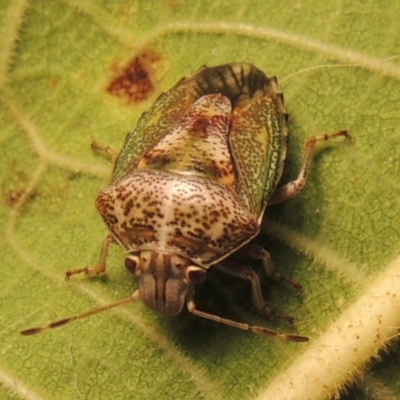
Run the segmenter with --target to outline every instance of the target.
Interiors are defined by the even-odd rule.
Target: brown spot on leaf
[[[127,66],[121,67],[114,65],[113,69],[117,70],[117,75],[107,87],[107,91],[111,94],[120,97],[125,98],[129,104],[136,103],[146,100],[152,95],[155,90],[155,69],[156,71],[155,65],[161,58],[159,54],[148,51],[144,51],[130,61]]]
[[[54,89],[58,87],[60,81],[59,78],[51,78],[48,82],[48,84],[49,88]]]
[[[29,192],[27,192],[27,188],[29,180],[28,175],[17,167],[14,162],[12,162],[6,175],[5,179],[1,182],[0,191],[3,198],[3,201],[8,207],[15,208],[24,196],[23,203],[27,203],[35,199],[38,194],[37,190],[33,189]]]
[[[15,189],[6,191],[4,194],[4,201],[6,205],[12,208],[16,206],[16,205],[25,193],[25,189],[19,188],[20,189]],[[28,202],[32,200],[36,197],[37,193],[36,191],[32,191],[27,194],[27,199],[26,197],[25,202]]]

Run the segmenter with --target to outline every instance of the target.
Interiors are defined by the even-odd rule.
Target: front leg
[[[108,155],[111,159],[111,161],[114,169],[115,164],[119,154],[117,151],[110,146],[105,146],[101,145],[95,141],[94,140],[91,144],[91,148],[96,151],[100,151],[103,152]]]
[[[95,267],[88,267],[76,269],[68,270],[65,276],[65,280],[69,280],[70,276],[77,274],[83,273],[91,275],[95,275],[104,274],[106,271],[107,265],[106,263],[108,255],[109,245],[116,242],[112,235],[109,233],[103,241],[100,254],[99,260]],[[96,151],[100,151],[103,152],[109,156],[114,167],[119,154],[116,150],[109,146],[104,146],[94,141],[91,144],[91,148]]]
[[[116,242],[112,235],[108,234],[103,241],[100,254],[99,260],[95,267],[87,267],[78,269],[68,270],[64,279],[69,280],[70,276],[77,274],[83,273],[91,275],[95,275],[104,274],[106,271],[106,267],[107,267],[106,263],[108,255],[109,247],[110,243],[116,243]]]

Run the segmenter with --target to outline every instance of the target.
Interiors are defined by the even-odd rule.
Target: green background
[[[2,229],[0,311],[0,398],[15,399],[254,399],[267,399],[278,381],[280,399],[325,398],[337,394],[344,385],[351,385],[350,393],[341,398],[400,398],[399,355],[397,344],[385,345],[399,333],[400,306],[393,291],[390,302],[370,291],[399,283],[400,147],[400,65],[399,2],[393,1],[217,1],[88,1],[0,0],[0,221]],[[233,62],[250,62],[279,79],[291,118],[289,155],[284,181],[294,178],[299,168],[306,137],[347,128],[353,136],[352,144],[338,138],[317,154],[307,187],[299,197],[269,209],[260,242],[269,250],[278,270],[302,282],[306,291],[300,300],[289,288],[266,284],[264,293],[271,305],[296,317],[296,331],[310,337],[310,344],[298,344],[259,336],[183,315],[168,321],[155,315],[141,304],[131,305],[30,338],[19,336],[19,331],[128,297],[137,286],[123,266],[123,251],[114,245],[110,254],[108,275],[104,278],[75,277],[66,285],[64,271],[95,264],[106,230],[93,205],[97,192],[108,183],[111,166],[108,160],[89,149],[92,140],[120,149],[126,134],[159,94],[202,66]],[[197,293],[199,307],[235,319],[290,332],[291,328],[279,321],[269,321],[258,315],[252,306],[248,284],[210,271],[210,279]],[[133,59],[149,74],[130,98],[123,89],[115,95],[109,85]],[[303,363],[302,356],[311,363],[299,378],[307,387],[304,392],[290,386],[290,368]],[[371,315],[382,321],[372,334],[366,328],[372,309],[358,304],[365,298],[381,307]],[[335,325],[349,308],[359,316],[358,333],[353,333],[355,324]],[[333,359],[329,352],[337,345],[349,362],[329,369]],[[348,344],[357,334],[363,338],[357,347]],[[312,378],[320,372],[327,376],[323,383]],[[328,333],[337,334],[335,344],[326,338]],[[378,355],[368,369],[364,364]]]

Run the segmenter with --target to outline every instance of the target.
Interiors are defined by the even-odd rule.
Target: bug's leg
[[[198,310],[193,299],[189,298],[187,302],[187,307],[190,312],[195,315],[202,318],[227,325],[233,327],[244,330],[249,330],[256,333],[275,337],[280,338],[286,340],[298,342],[305,342],[309,340],[308,337],[303,336],[294,334],[285,333],[281,333],[271,329],[264,327],[251,325],[224,318],[219,316]],[[27,330],[25,334],[31,334],[30,330]],[[40,328],[33,328],[33,330],[38,329],[42,329]]]
[[[294,318],[286,314],[282,314],[278,313],[273,309],[268,306],[263,296],[260,283],[259,277],[252,267],[240,261],[233,258],[229,258],[228,260],[224,261],[224,263],[218,264],[215,267],[221,271],[229,275],[239,277],[250,282],[252,290],[252,297],[253,303],[259,312],[266,315],[271,318],[279,318],[287,321],[292,325]]]
[[[91,147],[93,150],[105,152],[106,154],[110,156],[112,163],[113,167],[114,166],[119,154],[117,151],[110,146],[103,146],[98,143],[94,141],[94,142],[91,143]]]
[[[262,247],[258,245],[252,244],[248,244],[238,251],[239,255],[243,255],[252,259],[261,261],[263,265],[267,277],[279,283],[286,283],[292,286],[296,289],[298,295],[302,294],[303,287],[299,282],[295,280],[285,276],[276,271],[273,264],[269,253]]]
[[[66,273],[65,279],[67,280],[73,275],[83,273],[91,275],[95,275],[102,274],[106,272],[106,264],[108,253],[110,243],[116,243],[112,235],[107,235],[102,244],[99,260],[95,267],[90,268],[90,267],[68,270]]]
[[[316,143],[322,141],[326,141],[336,137],[342,136],[347,138],[351,138],[347,131],[343,130],[330,134],[325,134],[318,136],[309,137],[306,142],[305,148],[304,159],[298,178],[278,188],[277,188],[271,197],[268,202],[268,206],[274,204],[281,202],[295,196],[301,192],[306,184]]]

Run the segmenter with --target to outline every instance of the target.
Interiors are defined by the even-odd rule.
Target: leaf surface
[[[392,2],[246,1],[79,1],[9,0],[0,4],[0,170],[1,198],[0,204],[2,272],[0,306],[0,397],[12,399],[115,399],[138,398],[181,399],[324,399],[334,395],[357,377],[364,377],[348,396],[362,399],[372,395],[400,396],[397,350],[393,343],[388,356],[372,364],[373,374],[366,367],[398,333],[400,322],[400,249],[399,245],[400,187],[399,105],[400,89],[398,3]],[[123,251],[115,246],[111,251],[107,278],[74,277],[68,285],[64,281],[65,270],[94,265],[106,230],[92,204],[99,190],[106,186],[112,169],[109,161],[89,148],[93,140],[120,150],[126,134],[160,94],[203,65],[216,65],[229,62],[250,62],[280,81],[290,118],[288,162],[282,182],[295,178],[300,166],[306,137],[348,128],[353,138],[352,144],[340,139],[328,144],[316,155],[307,187],[300,196],[269,209],[260,242],[266,247],[279,271],[302,282],[305,295],[299,300],[290,289],[266,283],[265,295],[270,305],[296,318],[296,331],[310,337],[309,344],[298,344],[259,336],[184,315],[167,322],[140,304],[134,304],[30,338],[20,337],[19,331],[126,298],[137,286],[123,266]],[[210,279],[198,293],[198,307],[223,316],[284,331],[292,330],[282,322],[266,320],[253,309],[248,284],[210,271]]]

